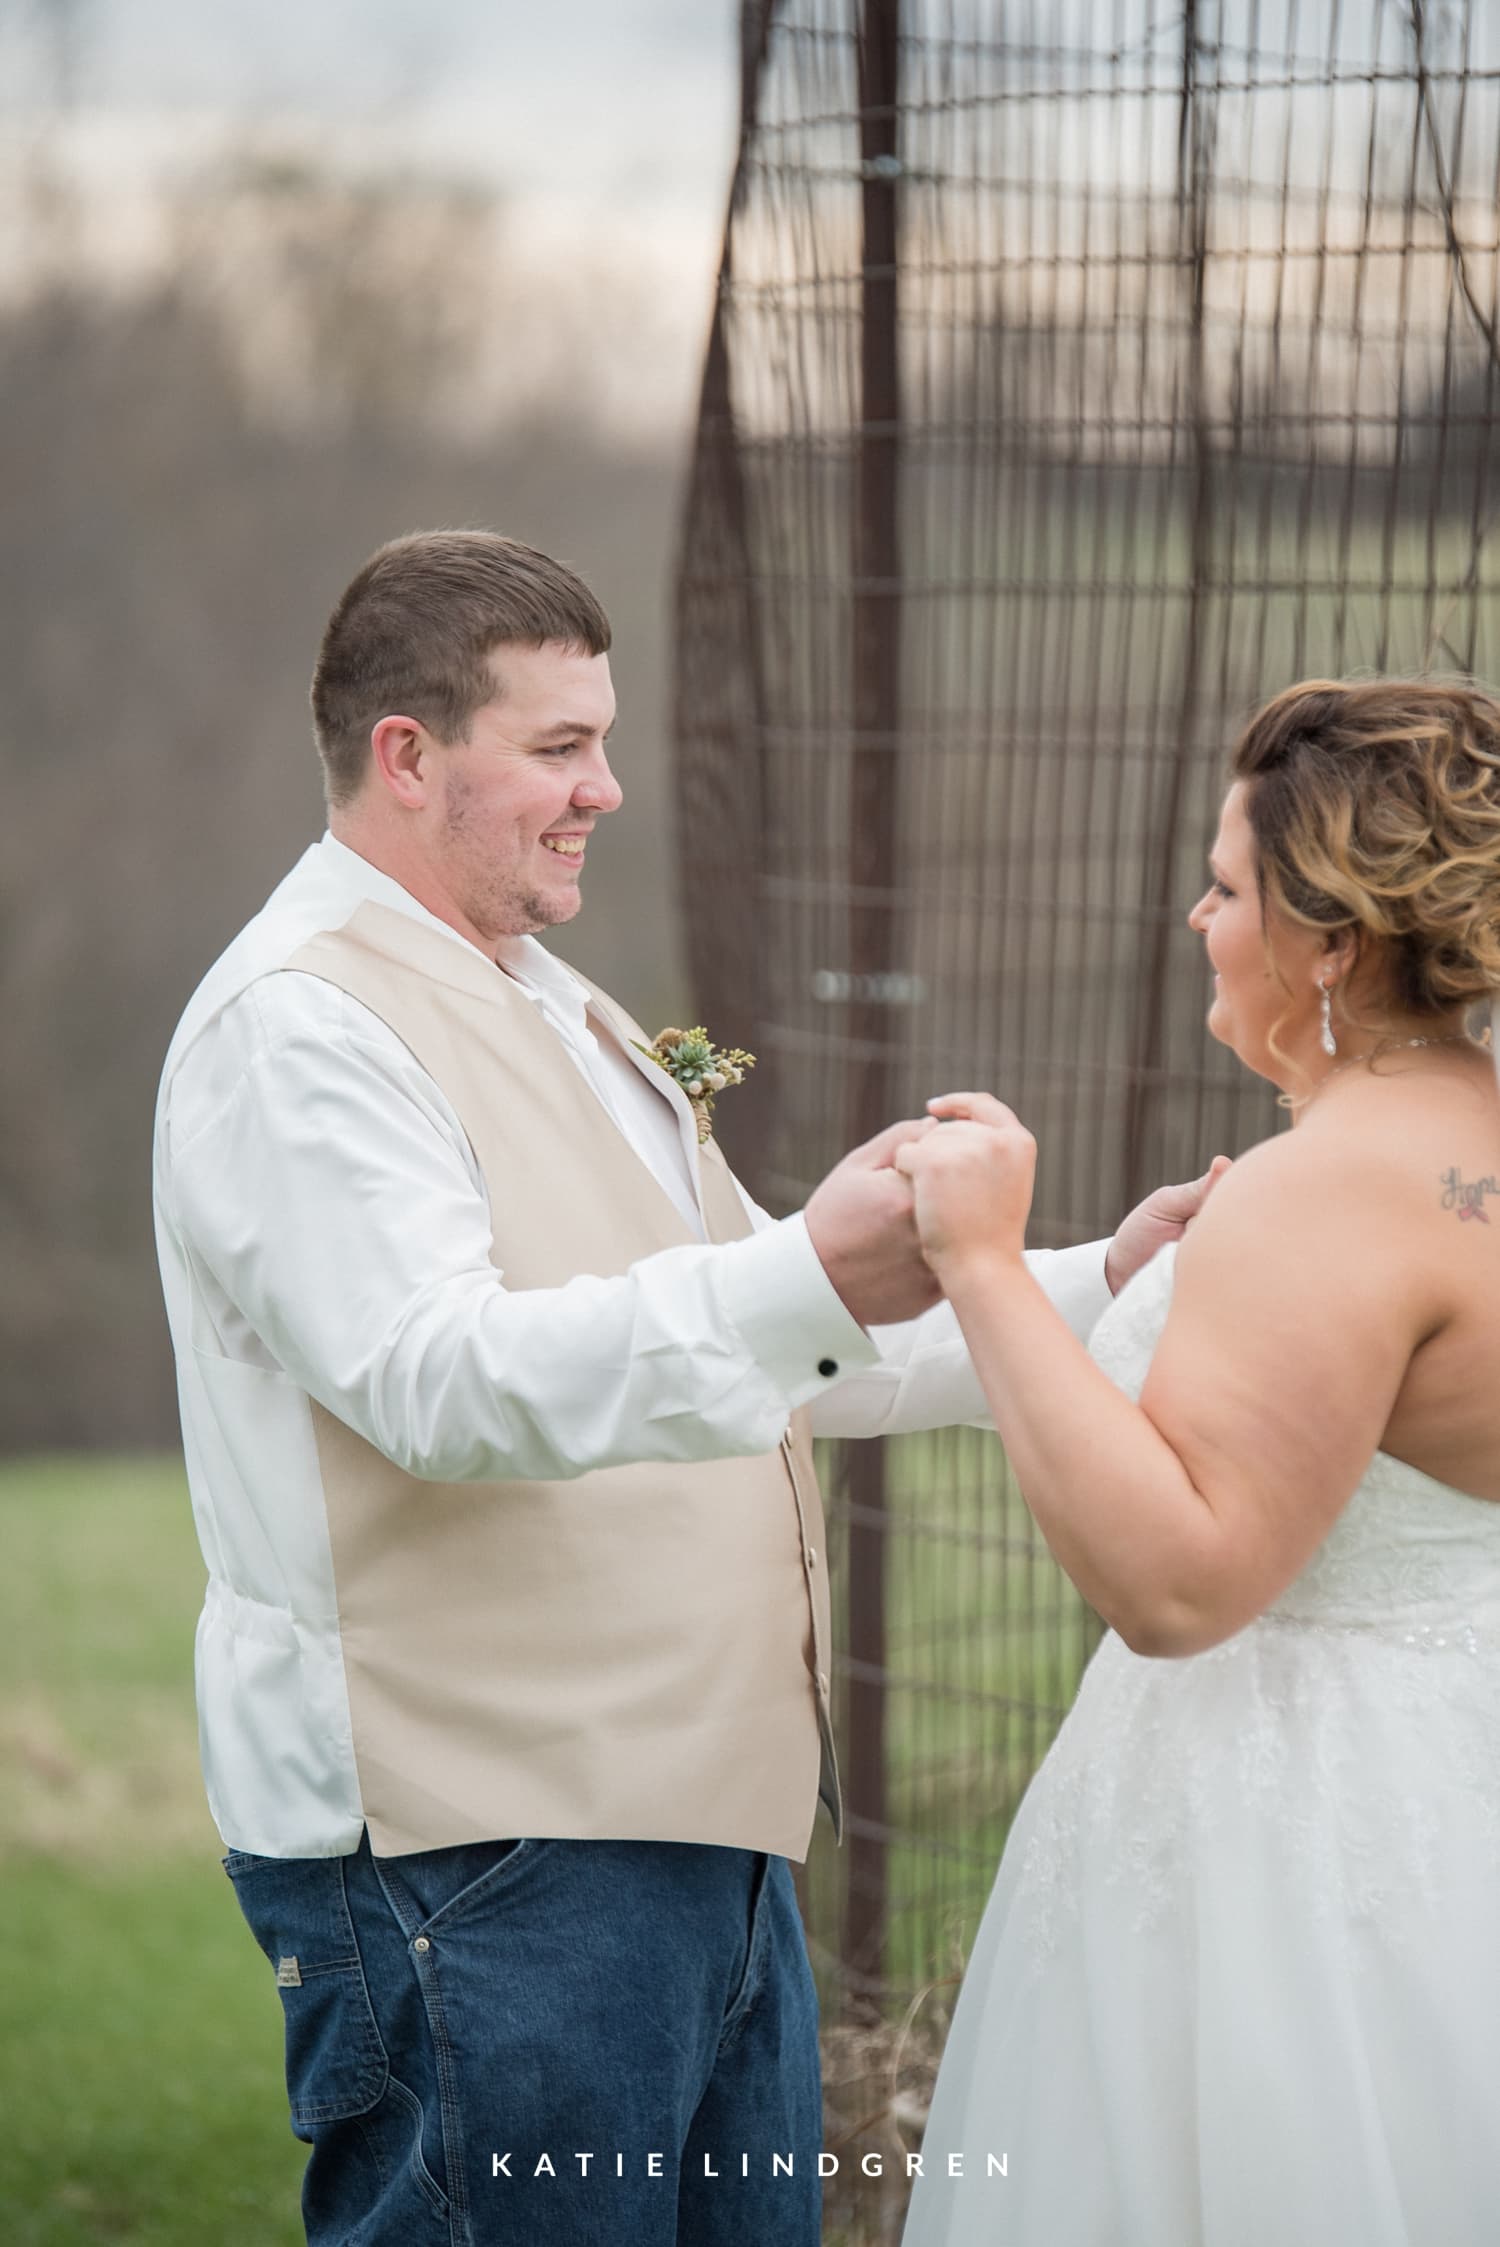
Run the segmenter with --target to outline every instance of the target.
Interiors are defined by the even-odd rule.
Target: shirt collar
[[[454,942],[475,950],[469,939],[435,915],[404,886],[326,831],[315,850],[320,855],[323,869],[343,893],[387,905],[441,932]],[[583,989],[566,965],[549,954],[533,936],[502,938],[495,963],[546,1008],[559,1012],[576,1025],[584,1022],[587,1001]]]

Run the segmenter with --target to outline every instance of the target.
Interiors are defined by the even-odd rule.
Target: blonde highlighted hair
[[[1500,990],[1500,702],[1465,681],[1376,679],[1367,681],[1305,681],[1280,693],[1251,719],[1231,754],[1231,776],[1245,785],[1245,806],[1255,842],[1261,905],[1310,930],[1355,932],[1359,955],[1382,968],[1392,1006],[1405,1014],[1438,1016]]]

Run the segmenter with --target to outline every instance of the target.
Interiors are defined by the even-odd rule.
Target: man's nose
[[[623,793],[613,774],[602,748],[580,776],[572,796],[572,802],[580,809],[588,808],[602,814],[616,811],[623,799]]]

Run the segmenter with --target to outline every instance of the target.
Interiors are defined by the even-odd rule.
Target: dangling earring
[[[1333,1028],[1330,987],[1326,981],[1320,979],[1321,1005],[1321,1026],[1320,1041],[1323,1052],[1331,1057],[1337,1054],[1337,1043]]]

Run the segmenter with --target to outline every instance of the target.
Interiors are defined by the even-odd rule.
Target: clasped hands
[[[929,1101],[927,1117],[896,1123],[846,1156],[815,1190],[804,1212],[810,1239],[844,1305],[863,1326],[891,1323],[917,1315],[942,1298],[955,1267],[965,1259],[1021,1258],[1032,1195],[1036,1153],[1035,1141],[1010,1108],[988,1094],[962,1092]],[[1158,1188],[1123,1219],[1107,1251],[1105,1270],[1110,1289],[1115,1292],[1165,1244],[1180,1237],[1230,1163],[1221,1155],[1197,1181]]]

